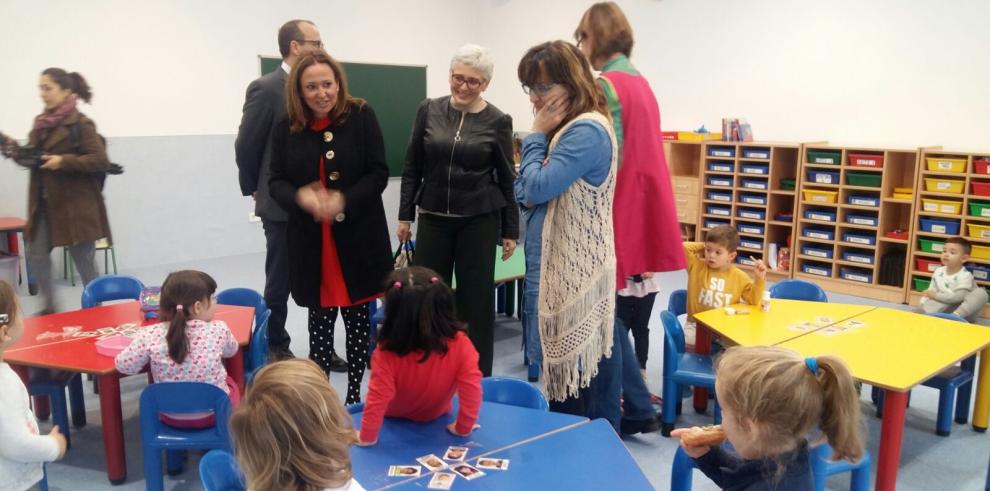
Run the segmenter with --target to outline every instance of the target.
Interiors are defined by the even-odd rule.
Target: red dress
[[[355,302],[351,301],[343,275],[330,221],[325,221],[321,223],[322,233],[322,240],[321,253],[322,257],[321,268],[320,303],[322,307],[348,307],[366,303],[381,295],[375,295]],[[322,131],[328,128],[331,123],[329,118],[318,118],[311,123],[310,129],[314,131]],[[321,155],[319,163],[320,182],[327,188],[327,180],[324,157]]]

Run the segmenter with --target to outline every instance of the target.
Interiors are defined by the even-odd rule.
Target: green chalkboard
[[[407,141],[411,132],[418,106],[426,97],[426,67],[359,63],[341,62],[347,77],[348,89],[352,96],[363,98],[373,107],[379,120],[385,143],[386,157],[391,176],[401,175]],[[276,57],[259,56],[260,60],[261,73],[266,74],[280,67],[281,59]]]

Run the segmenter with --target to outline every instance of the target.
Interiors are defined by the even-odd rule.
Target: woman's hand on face
[[[398,226],[396,234],[399,241],[402,242],[407,242],[412,239],[411,224],[407,222],[400,222]]]
[[[44,170],[56,171],[62,168],[62,163],[63,159],[61,155],[46,155],[41,158],[46,162],[39,167]]]
[[[547,134],[559,125],[568,113],[570,108],[570,97],[566,94],[560,94],[548,100],[536,113],[532,127],[532,131],[540,133]]]
[[[502,239],[502,261],[508,260],[513,254],[517,244],[516,240],[508,239]]]

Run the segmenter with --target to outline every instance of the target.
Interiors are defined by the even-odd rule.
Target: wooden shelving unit
[[[928,281],[932,275],[928,268],[922,269],[919,262],[930,261],[932,270],[940,264],[941,243],[947,238],[955,236],[965,237],[976,247],[990,248],[990,197],[985,193],[979,195],[974,193],[974,185],[990,184],[990,174],[978,164],[982,159],[990,160],[990,153],[980,153],[945,151],[939,148],[922,149],[920,160],[921,171],[917,186],[915,229],[911,240],[909,269],[910,281],[906,301],[912,305],[917,305],[921,296],[915,280]],[[990,259],[971,257],[969,268],[977,278],[977,283],[984,288],[990,288]],[[957,193],[945,188],[953,183],[961,183],[961,192]],[[939,227],[958,223],[958,233],[943,233],[953,231]],[[922,219],[935,221],[927,230],[923,230]],[[982,313],[983,318],[990,316],[990,305]],[[976,227],[988,227],[985,231]],[[926,185],[926,180],[931,183],[931,187]],[[988,205],[984,211],[982,204]]]
[[[919,150],[837,146],[824,144],[809,144],[802,147],[799,211],[796,215],[794,277],[816,282],[826,290],[898,303],[904,302],[909,274],[904,274],[892,280],[886,278],[895,264],[880,264],[887,255],[902,254],[895,260],[906,271],[910,240],[887,237],[885,233],[898,229],[910,234],[914,224],[915,192],[910,199],[894,197],[896,187],[916,189],[918,174]],[[877,167],[860,167],[856,162],[883,158],[882,166]],[[809,192],[834,196],[834,202],[818,202]]]
[[[702,163],[702,142],[690,141],[669,140],[664,142],[664,148],[671,177],[677,215],[681,230],[682,240],[687,241],[697,241],[700,195],[700,171]]]
[[[730,224],[740,233],[741,244],[736,261],[743,270],[750,270],[751,259],[770,259],[771,244],[776,244],[776,251],[788,245],[793,232],[796,195],[795,189],[783,189],[782,180],[787,179],[796,184],[800,151],[800,144],[768,142],[737,142],[707,141],[702,149],[699,233],[699,241],[709,229],[720,224]],[[768,273],[768,280],[776,281],[790,277],[793,263],[793,253],[784,264],[780,264]]]

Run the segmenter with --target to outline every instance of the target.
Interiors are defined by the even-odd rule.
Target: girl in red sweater
[[[422,267],[410,267],[394,271],[386,281],[384,304],[385,312],[384,323],[378,333],[378,347],[372,356],[372,371],[361,424],[359,445],[372,445],[377,442],[378,434],[384,416],[397,417],[424,422],[433,420],[450,412],[452,399],[456,392],[461,400],[456,421],[446,426],[451,433],[461,436],[469,436],[474,427],[482,400],[481,375],[478,365],[479,355],[456,316],[454,292],[441,280],[436,272]]]

